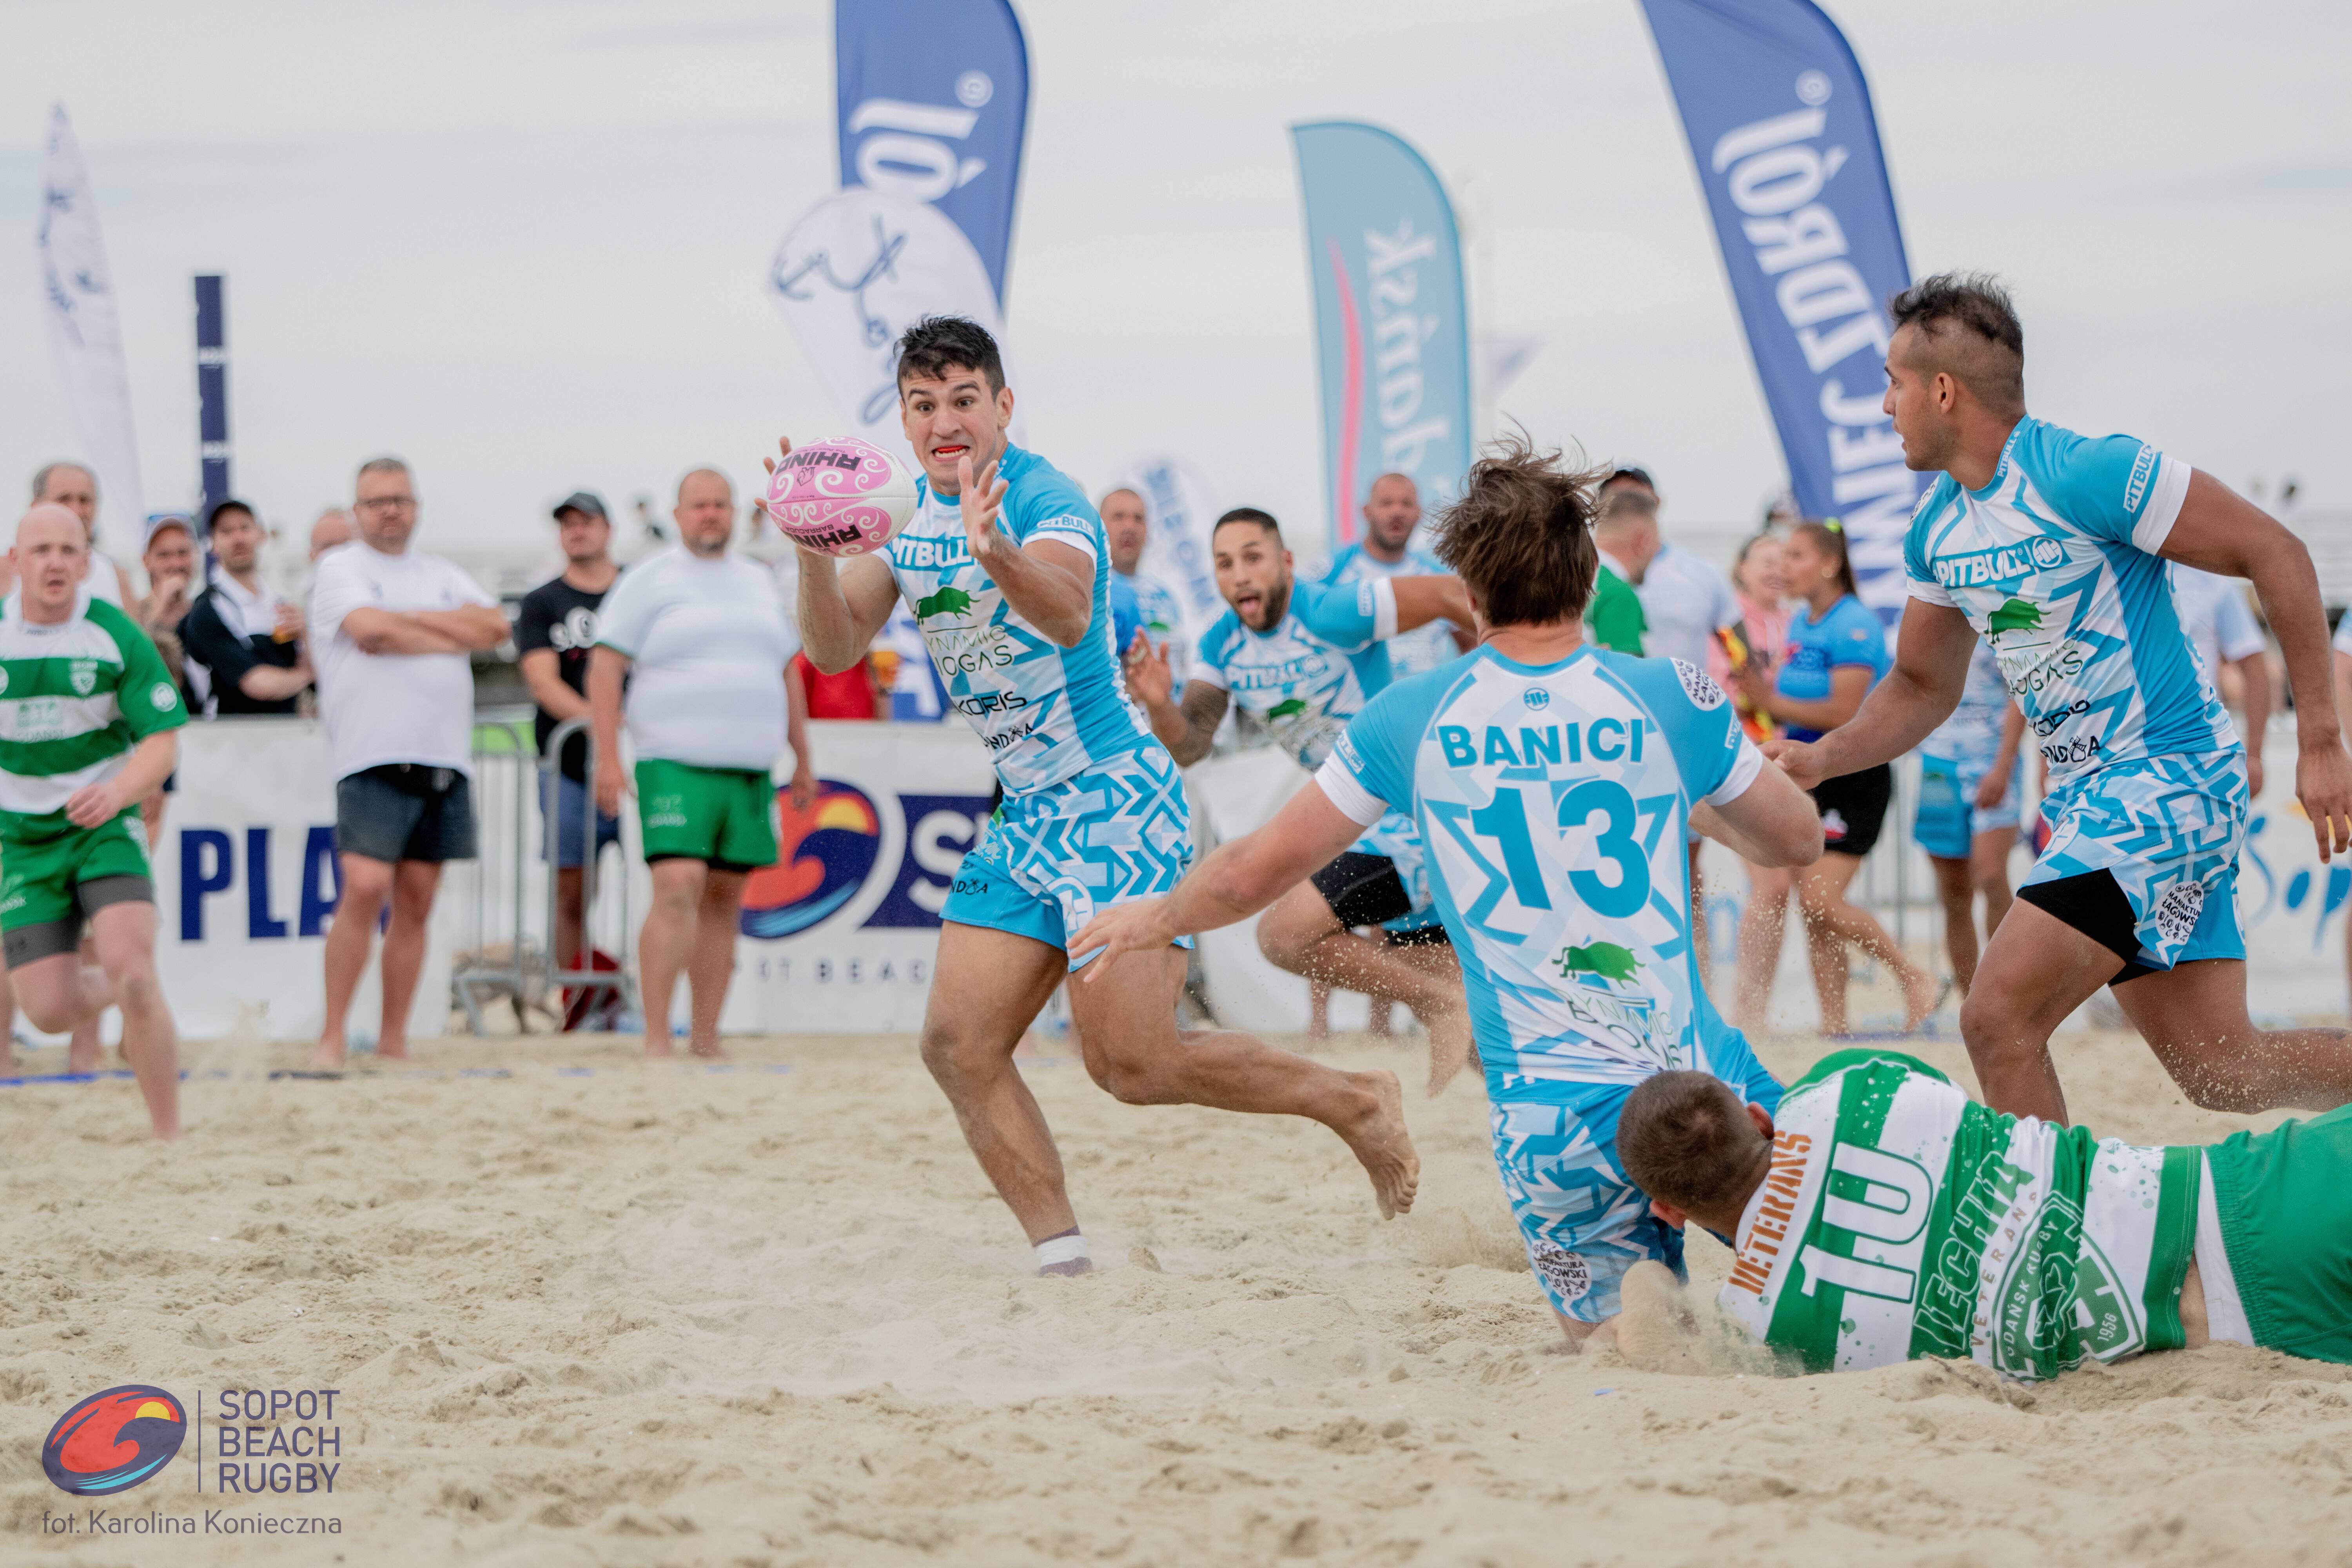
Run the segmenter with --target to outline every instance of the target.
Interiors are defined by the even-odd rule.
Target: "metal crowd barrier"
[[[486,1005],[502,997],[512,1000],[518,1031],[531,1032],[527,1013],[535,1006],[562,1022],[564,987],[617,987],[625,1012],[638,1012],[625,864],[608,876],[598,863],[593,790],[598,758],[587,720],[569,721],[555,731],[543,754],[531,744],[530,721],[480,719],[471,753],[478,858],[451,879],[470,928],[459,932],[451,979],[453,996],[473,1035],[489,1033]],[[588,752],[589,809],[583,814],[581,945],[572,965],[560,968],[553,953],[561,888],[553,859],[544,852],[561,824],[554,795],[562,750],[576,736]],[[602,948],[614,957],[617,969],[593,969],[593,956]]]
[[[532,955],[527,948],[524,923],[525,842],[531,819],[532,749],[523,724],[477,719],[470,754],[473,769],[472,787],[478,854],[473,868],[470,936],[453,964],[451,989],[473,1035],[488,1033],[482,1004],[500,994],[518,999],[518,1027],[522,1024],[520,1000],[528,996]],[[511,889],[506,910],[497,908],[497,890],[503,885]],[[504,735],[505,748],[483,744],[488,735]]]
[[[547,985],[551,992],[572,986],[618,986],[625,1012],[641,1013],[629,944],[634,934],[629,910],[629,879],[625,870],[610,879],[614,893],[612,923],[616,970],[595,970],[597,894],[604,879],[597,842],[596,779],[600,761],[590,720],[582,717],[559,724],[538,760],[539,798],[544,812],[551,803],[561,776],[561,757],[568,743],[577,736],[585,751],[587,806],[583,813],[581,918],[580,950],[573,968],[558,968],[553,954],[561,892],[552,856],[547,878]],[[549,830],[551,842],[562,818],[557,811]]]

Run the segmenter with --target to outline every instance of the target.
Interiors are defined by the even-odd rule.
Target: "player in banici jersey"
[[[1354,833],[1394,807],[1412,814],[1425,844],[1432,886],[1466,984],[1490,1101],[1495,1156],[1538,1281],[1574,1342],[1616,1314],[1622,1274],[1645,1258],[1681,1268],[1680,1237],[1654,1218],[1615,1158],[1616,1118],[1628,1092],[1651,1074],[1675,1067],[1718,1074],[1744,1098],[1776,1104],[1778,1087],[1708,1003],[1690,949],[1685,823],[1692,820],[1762,865],[1809,864],[1822,849],[1813,805],[1778,771],[1765,767],[1720,688],[1692,665],[1600,651],[1585,641],[1581,616],[1598,569],[1588,525],[1591,480],[1516,442],[1482,458],[1441,524],[1438,554],[1462,575],[1474,606],[1482,646],[1455,663],[1391,685],[1350,723],[1323,768],[1265,829],[1219,847],[1167,901],[1145,900],[1103,916],[1075,939],[1077,951],[1150,952],[1174,934],[1234,924],[1298,882]]]
[[[1930,858],[1945,917],[1946,942],[1955,983],[1964,994],[1973,986],[1979,944],[1975,911],[1978,897],[1984,899],[1984,931],[1997,930],[2011,901],[2008,861],[2019,830],[2023,786],[2024,714],[2011,700],[1991,644],[1980,641],[1972,655],[1960,700],[1950,716],[1920,746],[1921,772],[1915,839]]]
[[[2298,711],[2298,793],[2325,855],[2352,847],[2352,764],[2338,733],[2323,610],[2308,551],[2283,526],[2185,462],[2126,436],[2089,439],[2026,416],[2021,328],[1998,283],[1950,275],[1926,279],[1895,298],[1885,403],[1910,468],[1940,472],[1912,520],[1905,549],[1910,592],[1894,673],[1877,685],[1851,721],[1814,742],[1774,741],[1766,750],[1802,785],[1886,763],[1921,742],[1958,704],[1977,639],[1988,639],[2049,769],[2051,838],[1985,951],[1960,1026],[1990,1104],[2063,1122],[2065,1106],[2046,1044],[2054,1027],[2105,984],[2190,1099],[2210,1109],[2330,1108],[2352,1098],[2352,1034],[2340,1030],[2257,1031],[2248,1018],[2235,880],[2249,805],[2244,756],[2176,616],[2165,563],[2172,559],[2255,582],[2285,660]]]
[[[1341,548],[1320,578],[1327,585],[1342,586],[1380,578],[1444,574],[1444,568],[1430,552],[1411,542],[1423,514],[1417,487],[1411,476],[1390,472],[1374,479],[1362,509],[1363,537]],[[1387,643],[1391,676],[1401,679],[1449,662],[1473,646],[1468,626],[1441,619],[1395,636]]]
[[[1737,1255],[1718,1301],[1734,1323],[1815,1372],[1865,1370],[1920,1356],[1969,1359],[2021,1381],[2045,1378],[2082,1364],[2223,1340],[2338,1363],[2352,1361],[2352,1108],[2201,1146],[2140,1146],[1978,1105],[1928,1064],[1901,1053],[1857,1048],[1832,1053],[1785,1091],[1777,1111],[1742,1105],[1720,1084],[1692,1074],[1661,1075],[1631,1096],[1620,1129],[1625,1159],[1668,1222],[1702,1224],[1733,1238]]]
[[[1176,764],[1124,695],[1107,599],[1108,565],[1100,522],[1081,492],[1043,459],[1008,445],[1013,401],[992,336],[963,318],[928,317],[899,339],[897,374],[903,430],[923,470],[918,512],[882,557],[800,553],[800,626],[808,658],[827,673],[855,666],[904,597],[954,701],[990,753],[1005,793],[1001,807],[961,865],[941,913],[943,926],[923,1031],[923,1058],[956,1109],[969,1145],[1032,1242],[1040,1272],[1079,1273],[1091,1268],[1050,1131],[1011,1058],[1023,1034],[1072,967],[1066,935],[1097,913],[1172,888],[1192,856],[1189,811]],[[1098,1084],[1129,1103],[1191,1103],[1309,1117],[1333,1129],[1365,1166],[1384,1215],[1410,1208],[1418,1172],[1393,1073],[1342,1072],[1237,1033],[1178,1031],[1173,1019],[1186,958],[1169,945],[1105,985],[1072,987],[1072,1010],[1087,1070]]]
[[[1153,659],[1136,661],[1129,683],[1173,755],[1186,766],[1205,755],[1230,703],[1244,745],[1278,745],[1310,772],[1322,765],[1339,732],[1390,680],[1389,649],[1398,633],[1420,628],[1450,613],[1466,623],[1470,613],[1458,579],[1446,574],[1372,578],[1345,586],[1299,581],[1275,518],[1255,508],[1239,508],[1219,518],[1211,539],[1218,584],[1230,607],[1202,636],[1182,701],[1175,700],[1165,668]],[[1376,1009],[1403,1002],[1431,1032],[1433,1086],[1440,1086],[1466,1056],[1471,1036],[1459,978],[1431,902],[1420,837],[1408,814],[1389,813],[1260,921],[1256,939],[1268,962],[1310,981],[1368,994]],[[1380,927],[1377,938],[1355,935],[1360,927]]]
[[[94,598],[83,580],[90,565],[87,536],[76,514],[60,505],[37,505],[17,525],[8,557],[16,579],[0,608],[0,943],[15,1000],[39,1030],[67,1034],[116,1005],[123,1015],[122,1053],[139,1082],[157,1137],[178,1137],[176,1037],[154,970],[155,917],[152,872],[138,805],[172,773],[176,754],[175,731],[188,720],[181,696],[153,645],[120,607]],[[79,952],[85,931],[92,937],[100,967],[86,968]]]

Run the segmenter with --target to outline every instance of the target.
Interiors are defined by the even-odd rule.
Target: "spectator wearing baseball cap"
[[[520,603],[514,634],[521,669],[535,703],[534,729],[538,749],[543,757],[556,729],[570,720],[590,716],[584,688],[602,605],[620,574],[610,552],[612,529],[604,504],[595,493],[580,489],[551,509],[566,563],[561,574],[533,589]],[[542,854],[555,868],[558,883],[553,952],[560,969],[576,968],[582,942],[590,800],[586,780],[588,744],[585,735],[575,735],[564,747],[541,804],[545,837]],[[595,814],[594,854],[620,839],[617,816]],[[604,758],[603,765],[618,768],[619,758]]]
[[[214,563],[205,588],[196,598],[183,624],[182,636],[191,670],[200,666],[207,674],[208,696],[200,709],[205,717],[291,716],[297,712],[299,694],[312,683],[299,607],[278,597],[261,578],[257,561],[266,532],[250,505],[237,500],[222,500],[207,511],[205,529]]]

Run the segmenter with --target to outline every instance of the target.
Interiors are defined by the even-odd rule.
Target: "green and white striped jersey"
[[[1727,1313],[1756,1337],[1798,1356],[1809,1371],[1860,1370],[1924,1355],[1969,1358],[2019,1379],[2046,1378],[2092,1357],[2105,1362],[2182,1344],[2178,1296],[2195,1247],[2200,1151],[2135,1146],[1981,1107],[1924,1062],[1900,1053],[1856,1049],[1832,1053],[1789,1089],[1779,1109],[1770,1171],[1741,1217],[1734,1269],[1719,1298]]]
[[[0,827],[10,818],[58,814],[74,793],[119,771],[140,739],[187,722],[186,708],[154,645],[123,610],[84,591],[71,616],[55,626],[28,623],[23,617],[20,594],[0,602]]]

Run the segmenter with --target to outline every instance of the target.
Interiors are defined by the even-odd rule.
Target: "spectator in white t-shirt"
[[[791,787],[795,808],[805,810],[817,794],[806,729],[807,694],[792,661],[799,647],[776,575],[768,566],[729,551],[736,512],[730,482],[714,470],[698,468],[680,480],[674,513],[679,544],[626,570],[601,605],[587,693],[599,757],[620,757],[624,684],[644,854],[654,891],[638,945],[647,1056],[670,1057],[669,1016],[678,974],[688,973],[691,994],[690,1049],[698,1057],[719,1056],[719,1022],[732,969],[743,887],[751,872],[779,859],[772,768],[790,741],[794,766]],[[596,808],[607,816],[618,812],[625,775],[618,767],[600,767],[595,774]]]
[[[1644,611],[1643,652],[1652,657],[1676,657],[1702,670],[1708,668],[1717,630],[1738,625],[1741,616],[1734,592],[1724,574],[1698,556],[1663,540],[1658,517],[1660,497],[1644,469],[1628,467],[1616,469],[1600,489],[1603,498],[1627,491],[1648,498],[1647,510],[1623,512],[1628,526],[1645,531],[1647,538],[1634,554],[1644,558],[1633,583]]]
[[[391,910],[382,959],[383,1015],[376,1054],[394,1058],[406,1056],[406,1022],[425,952],[426,927],[445,861],[476,857],[476,832],[469,782],[474,691],[468,654],[498,646],[509,633],[497,601],[452,563],[407,549],[419,514],[408,468],[400,459],[381,457],[359,469],[352,515],[359,537],[319,557],[310,607],[309,639],[337,787],[336,842],[342,876],[341,896],[328,932],[325,954],[326,1016],[315,1064],[339,1068],[346,1058],[346,1016],[367,962],[374,927],[388,900]]]

